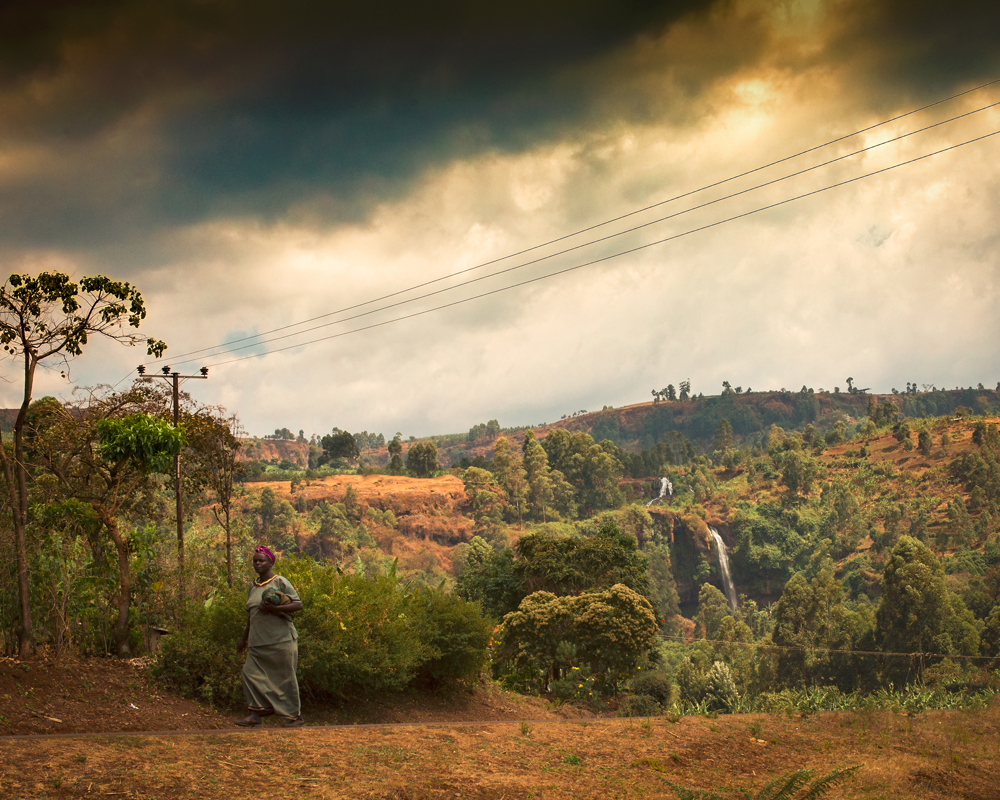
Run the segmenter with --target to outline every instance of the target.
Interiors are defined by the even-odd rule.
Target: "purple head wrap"
[[[258,545],[254,551],[255,554],[260,553],[264,554],[270,561],[272,565],[276,562],[276,557],[272,550],[270,550],[267,546],[263,545]]]

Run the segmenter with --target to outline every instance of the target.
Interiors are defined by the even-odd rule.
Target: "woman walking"
[[[237,721],[237,725],[248,727],[260,725],[262,716],[276,714],[283,718],[282,727],[295,727],[303,725],[296,674],[297,662],[297,633],[291,615],[304,608],[295,590],[287,579],[272,572],[276,557],[268,547],[259,544],[254,550],[253,567],[258,576],[250,585],[246,605],[248,616],[247,626],[237,647],[237,652],[248,651],[241,678],[250,715]]]

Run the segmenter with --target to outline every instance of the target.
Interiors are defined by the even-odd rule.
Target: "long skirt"
[[[242,673],[242,681],[248,708],[259,714],[275,714],[288,718],[297,718],[301,711],[299,691],[296,677],[297,659],[297,643],[294,639],[279,643],[263,646],[249,647]]]

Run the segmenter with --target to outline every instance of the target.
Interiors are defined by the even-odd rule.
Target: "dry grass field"
[[[0,776],[7,799],[115,797],[133,800],[180,800],[184,798],[381,798],[399,800],[461,798],[489,800],[677,797],[671,784],[698,789],[739,789],[737,797],[754,797],[770,780],[800,769],[814,770],[814,778],[854,764],[860,768],[830,790],[828,798],[996,800],[1000,793],[1000,707],[971,712],[929,712],[913,716],[888,712],[830,712],[807,717],[774,715],[666,718],[417,723],[398,725],[310,727],[288,731],[271,726],[249,731],[9,738],[0,743]]]

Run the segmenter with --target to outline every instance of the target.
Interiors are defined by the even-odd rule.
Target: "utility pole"
[[[185,594],[184,563],[184,539],[181,460],[179,452],[174,458],[174,473],[175,483],[177,546],[178,572],[178,592],[179,606],[183,605]],[[179,387],[181,379],[208,379],[208,367],[201,367],[198,375],[182,375],[177,372],[171,372],[169,365],[161,368],[162,375],[155,375],[145,376],[145,367],[141,365],[136,369],[143,380],[164,379],[172,382],[172,400],[173,424],[175,428],[179,427]]]

